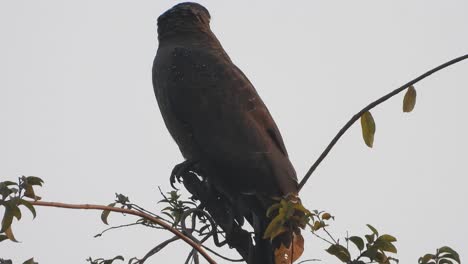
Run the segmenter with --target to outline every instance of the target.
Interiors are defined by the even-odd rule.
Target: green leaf
[[[3,184],[6,186],[15,185],[19,185],[15,182],[9,181],[5,181],[0,183]]]
[[[378,249],[375,247],[371,247],[369,248],[361,254],[363,255],[361,256],[367,257],[372,260],[374,260],[376,257],[376,253],[377,255]]]
[[[440,257],[445,257],[445,255],[442,255],[442,253],[446,253],[450,254],[452,259],[461,264],[459,254],[454,250],[451,248],[447,246],[445,246],[440,248],[439,247],[438,252]]]
[[[350,262],[351,260],[350,254],[348,250],[344,247],[340,245],[336,244],[335,244],[333,245],[332,245],[327,249],[326,250],[328,253],[335,256],[343,262],[346,263]]]
[[[294,204],[292,202],[285,199],[283,199],[280,201],[280,205],[281,205],[278,211],[278,216],[282,217],[284,220],[288,220],[294,213],[295,212],[294,208]]]
[[[14,192],[8,187],[2,183],[0,183],[0,195],[2,196],[2,200],[4,200],[12,193]]]
[[[404,97],[403,104],[403,112],[411,112],[414,108],[416,102],[416,98],[417,94],[415,88],[412,86],[410,86],[407,90]]]
[[[27,179],[26,180],[27,184],[32,185],[37,185],[42,186],[43,182],[44,181],[40,178],[35,176],[29,176],[25,178]]]
[[[316,231],[323,227],[325,227],[325,223],[322,221],[315,221],[313,225],[313,231]]]
[[[361,117],[361,125],[363,138],[367,146],[371,148],[373,147],[374,137],[376,129],[375,123],[371,113],[369,112],[365,112]]]
[[[126,204],[130,202],[128,197],[122,194],[120,194],[116,193],[116,199],[117,201],[115,202],[122,204]]]
[[[379,264],[384,264],[389,263],[389,259],[388,258],[384,253],[378,252],[377,251],[375,258]]]
[[[33,220],[36,216],[36,211],[33,205],[29,202],[25,200],[21,199],[19,200],[19,204],[23,205],[27,208],[29,209],[33,216]]]
[[[266,229],[263,237],[264,239],[268,239],[272,240],[277,236],[286,231],[285,227],[283,226],[284,224],[284,220],[282,216],[280,215],[278,215],[272,220]]]
[[[9,228],[5,230],[5,234],[8,238],[9,239],[14,242],[18,242],[14,236],[13,232],[12,231],[11,224]]]
[[[101,214],[101,219],[104,224],[108,225],[107,219],[111,211],[107,210],[104,210]],[[114,207],[116,203],[115,202],[110,204],[107,206]]]
[[[0,234],[0,242],[4,241],[5,240],[9,238],[5,235]]]
[[[17,204],[16,203],[16,199],[13,199],[7,202],[9,210],[10,210],[13,215],[13,216],[17,218],[17,220],[20,220],[22,216],[21,212]]]
[[[374,234],[378,237],[379,235],[377,229],[372,226],[373,225],[367,224],[367,226],[372,232]]]
[[[36,195],[35,193],[32,185],[27,184],[25,187],[25,191],[24,196],[35,200],[40,200],[41,198],[41,197]]]
[[[368,243],[373,243],[374,241],[374,236],[376,235],[372,234],[370,235],[365,235],[365,237]]]
[[[353,236],[349,237],[349,240],[355,244],[357,248],[361,251],[364,249],[364,242],[362,238],[357,236]]]
[[[22,263],[25,264],[38,264],[37,261],[36,263],[32,257],[31,259],[29,259]]]
[[[435,259],[435,255],[431,254],[425,254],[424,256],[419,259],[419,263],[424,264],[429,262],[430,260]]]
[[[439,258],[451,259],[457,261],[459,263],[460,263],[459,260],[460,260],[458,255],[448,254],[446,254],[442,256],[439,256]]]
[[[294,210],[302,212],[306,215],[311,215],[311,212],[302,205],[302,203],[298,202],[293,202],[292,201]]]
[[[444,259],[440,259],[438,263],[439,264],[452,264],[454,263],[450,260],[443,258]]]
[[[397,249],[396,248],[391,242],[387,242],[382,240],[377,240],[374,244],[374,246],[383,251],[394,253],[397,253]]]
[[[381,240],[387,242],[396,242],[397,240],[396,238],[390,235],[386,234],[385,234],[381,236],[376,240]]]
[[[267,213],[266,211],[266,216],[269,217],[271,217],[273,212],[276,210],[278,210],[280,207],[280,203],[276,203],[274,204],[268,208]]]
[[[162,214],[165,214],[167,216],[172,220],[174,220],[174,218],[170,213],[166,212],[162,212]]]
[[[2,220],[2,224],[0,232],[1,233],[5,232],[5,231],[10,227],[14,217],[13,213],[9,206],[5,206],[5,210],[4,215]]]

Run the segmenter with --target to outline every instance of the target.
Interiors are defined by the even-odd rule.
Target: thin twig
[[[217,256],[218,256],[218,257],[231,262],[244,262],[245,260],[241,258],[242,259],[234,259],[226,257],[217,252],[210,248],[204,245],[202,245],[203,248]]]
[[[199,252],[210,264],[217,264],[206,252],[202,247],[182,233],[173,227],[169,224],[157,218],[142,212],[134,210],[122,208],[108,206],[88,204],[69,204],[53,202],[37,201],[31,201],[31,204],[38,206],[54,207],[59,208],[77,209],[96,210],[104,211],[104,210],[122,213],[138,216],[153,222],[161,226],[183,240],[193,248]]]
[[[171,243],[178,240],[180,238],[177,236],[175,236],[159,244],[148,252],[142,259],[138,260],[137,264],[143,264],[146,260],[152,256],[157,253],[165,247]]]
[[[306,259],[308,260],[304,260],[297,263],[298,264],[302,264],[303,263],[317,261],[322,261],[319,259]]]
[[[449,61],[423,74],[416,78],[375,101],[371,103],[356,114],[350,119],[332,140],[326,148],[312,166],[301,181],[299,185],[298,191],[300,191],[315,170],[346,131],[366,112],[389,99],[399,93],[418,82],[424,79],[434,73],[447,67],[463,60],[468,59],[468,54]]]
[[[332,239],[335,244],[339,244],[338,243],[334,238],[325,228],[324,226],[323,228],[322,228],[325,233]]]
[[[114,229],[118,229],[126,227],[128,227],[136,225],[143,225],[140,223],[131,223],[129,224],[125,224],[117,226],[113,226],[108,228],[104,230],[100,233],[95,235],[94,237],[96,238],[101,236],[106,232]]]
[[[315,230],[314,232],[314,229],[313,224],[312,226],[309,222],[307,225],[311,228],[311,233],[318,238],[332,245],[337,244],[332,242],[331,242],[323,237],[317,234]]]
[[[329,240],[326,239],[322,237],[314,232],[311,232],[313,235],[322,240],[332,245],[334,245],[334,243],[329,241]]]

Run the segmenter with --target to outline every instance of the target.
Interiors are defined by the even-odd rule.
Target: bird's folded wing
[[[204,50],[190,50],[182,48],[173,48],[167,74],[168,78],[167,88],[168,103],[176,118],[185,124],[200,152],[205,158],[209,158],[215,164],[231,164],[233,168],[241,168],[240,172],[255,178],[252,182],[270,181],[276,188],[274,193],[282,195],[294,191],[297,184],[296,174],[288,158],[286,149],[278,129],[269,112],[249,80],[245,76],[227,57],[222,54],[211,53]]]

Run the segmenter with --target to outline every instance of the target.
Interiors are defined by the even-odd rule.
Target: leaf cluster
[[[0,264],[13,264],[12,260],[8,260],[2,259],[0,257]],[[23,264],[37,264],[39,263],[35,262],[33,258],[31,258],[22,263]]]
[[[181,195],[175,190],[167,193],[167,195],[162,194],[163,199],[158,202],[159,203],[167,205],[161,211],[161,213],[167,216],[171,219],[173,226],[177,226],[180,222],[185,212],[190,209],[196,207],[196,205],[194,202],[180,199]]]
[[[26,207],[32,214],[34,219],[36,216],[36,212],[34,206],[28,201],[24,199],[25,197],[37,200],[41,198],[35,194],[34,186],[42,186],[43,180],[38,177],[32,176],[23,176],[18,179],[18,182],[6,181],[0,182],[0,206],[4,206],[4,214],[1,222],[0,235],[0,242],[8,239],[14,242],[18,242],[13,234],[12,225],[14,218],[18,221],[22,218],[21,206]]]
[[[387,234],[380,235],[376,228],[368,224],[367,227],[371,230],[371,234],[364,235],[364,237],[354,236],[346,238],[346,241],[354,244],[360,253],[356,259],[352,260],[351,255],[347,247],[338,244],[332,245],[325,251],[335,256],[343,262],[348,263],[352,262],[357,264],[363,258],[367,258],[371,262],[375,262],[381,264],[388,264],[392,261],[398,263],[398,259],[388,256],[387,253],[397,253],[397,249],[393,243],[397,241],[397,240],[394,236]]]
[[[121,209],[122,208],[132,209],[133,205],[131,204],[129,199],[128,196],[126,196],[122,194],[116,193],[115,195],[116,197],[115,201],[112,203],[108,204],[109,207],[115,207],[116,205],[120,205]],[[101,219],[104,224],[108,225],[108,217],[111,211],[107,210],[103,210],[101,214]]]
[[[269,207],[266,213],[266,216],[272,219],[266,229],[263,238],[272,240],[276,237],[290,229],[292,227],[299,227],[304,228],[309,221],[309,217],[313,214],[304,207],[298,198],[293,195],[287,195],[287,196],[279,200],[279,202],[274,204]]]
[[[419,258],[418,263],[421,264],[454,264],[454,262],[461,263],[459,255],[456,251],[451,248],[447,246],[444,246],[438,249],[437,249],[435,254],[426,254],[423,256]]]

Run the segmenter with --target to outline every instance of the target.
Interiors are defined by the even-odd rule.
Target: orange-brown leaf
[[[293,243],[288,247],[286,247],[282,242],[279,248],[275,249],[274,253],[275,257],[275,264],[290,264],[296,261],[303,254],[304,248],[304,240],[301,234],[297,235],[294,232],[293,237]]]

